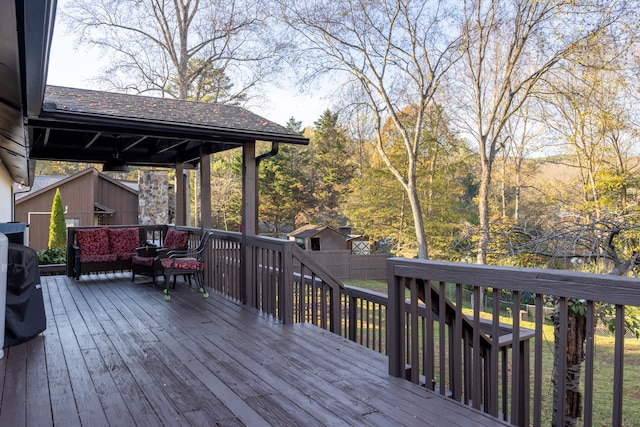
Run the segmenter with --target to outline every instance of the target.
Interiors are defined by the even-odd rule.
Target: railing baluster
[[[453,354],[450,356],[453,361],[454,369],[451,375],[452,396],[454,400],[461,401],[462,395],[462,345],[462,325],[463,321],[462,304],[462,285],[456,282],[455,287],[455,314],[454,337]]]
[[[434,336],[433,313],[434,308],[433,305],[433,301],[431,297],[431,281],[425,280],[423,283],[426,307],[425,322],[426,327],[424,333],[426,338],[425,349],[425,377],[426,384],[429,389],[434,390],[435,386],[435,355]]]
[[[418,343],[419,322],[418,309],[418,304],[419,300],[418,296],[417,283],[415,278],[410,279],[410,302],[411,306],[410,313],[410,327],[411,357],[411,381],[415,383],[419,383],[419,377],[420,373],[419,366],[419,351],[420,347]]]
[[[345,318],[348,319],[348,338],[356,343],[357,335],[357,313],[356,309],[357,305],[357,301],[356,298],[350,295],[348,298],[348,317]]]
[[[444,320],[446,316],[446,303],[444,298],[440,296],[439,301],[438,313],[439,325],[439,386],[441,395],[446,395],[446,337],[445,322]],[[439,295],[444,295],[445,291],[445,282],[439,282]]]
[[[371,341],[370,337],[371,329],[371,315],[370,302],[368,301],[362,301],[365,306],[366,304],[366,343],[365,347],[370,348],[370,341]]]
[[[544,316],[543,311],[543,295],[538,293],[535,296],[535,336],[534,341],[535,345],[534,358],[534,412],[533,427],[540,427],[542,423],[541,417],[542,413],[542,364],[543,360],[542,355],[543,345],[542,345]]]
[[[499,394],[498,389],[498,373],[500,346],[499,347],[500,335],[499,325],[500,319],[500,311],[499,290],[494,287],[492,294],[492,318],[491,347],[490,359],[488,362],[490,366],[491,378],[488,379],[489,383],[489,401],[490,403],[488,412],[497,417],[499,412],[498,405],[498,398]],[[504,376],[501,381],[505,381]],[[505,404],[503,401],[503,407]]]
[[[520,340],[520,291],[513,291],[512,297],[513,307],[512,313],[513,317],[512,340],[511,349],[512,347],[512,357],[511,368],[512,376],[511,405],[512,423],[516,423],[520,426],[524,426],[524,421],[525,417],[523,413],[526,408],[523,408],[524,402],[523,398],[524,394],[523,387],[524,387],[522,375],[521,353]]]
[[[583,401],[584,411],[584,425],[589,426],[593,423],[592,417],[593,407],[593,375],[595,351],[594,340],[594,320],[595,314],[593,301],[589,300],[587,303],[585,335],[586,344],[585,357],[584,393]]]
[[[502,387],[501,391],[502,395],[502,410],[503,420],[508,421],[509,419],[509,412],[508,389],[508,351],[505,347],[501,353],[501,360],[502,382]]]
[[[557,358],[557,372],[556,377],[560,379],[559,384],[555,384],[557,394],[559,397],[557,402],[559,407],[555,409],[557,418],[556,419],[556,425],[563,426],[565,425],[565,414],[566,410],[564,397],[566,393],[566,388],[565,381],[562,379],[566,378],[567,362],[566,358],[568,333],[568,302],[566,297],[558,297],[559,333],[559,344],[555,358]]]
[[[480,307],[482,304],[482,296],[479,287],[474,287],[474,292],[473,329],[473,349],[472,364],[473,368],[472,377],[472,394],[471,398],[473,407],[479,410],[482,400],[481,396],[482,392],[482,386],[481,377],[482,373],[481,360],[480,337]]]
[[[622,426],[623,387],[624,348],[625,336],[624,314],[625,310],[623,305],[616,304],[615,309],[615,345],[614,358],[613,399],[613,409],[612,426]]]

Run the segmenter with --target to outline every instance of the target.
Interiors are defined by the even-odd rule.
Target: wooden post
[[[184,180],[184,165],[181,161],[176,163],[175,192],[175,225],[186,225],[186,204]]]
[[[242,293],[241,298],[244,303],[253,307],[256,303],[256,296],[253,290],[255,279],[254,275],[255,273],[252,247],[249,244],[250,237],[255,236],[257,228],[257,181],[256,177],[257,173],[256,159],[255,152],[256,149],[255,142],[243,145],[243,172],[242,177],[243,181],[242,190],[242,243],[241,266],[241,285]]]
[[[204,153],[201,150],[200,159],[200,184],[201,224],[202,229],[212,229],[211,201],[211,184],[210,161],[210,154]]]
[[[388,309],[387,326],[387,346],[389,365],[389,374],[396,377],[405,378],[404,337],[404,284],[399,282],[396,278],[394,272],[394,265],[390,258],[387,262],[387,276],[389,305]]]
[[[284,324],[294,324],[294,308],[293,304],[294,298],[293,267],[293,246],[296,243],[288,243],[283,245],[282,260],[279,279],[279,295],[280,301],[278,301],[280,308],[280,317]]]

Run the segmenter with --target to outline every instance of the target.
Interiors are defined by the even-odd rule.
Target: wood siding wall
[[[56,188],[60,188],[63,206],[67,207],[66,219],[78,219],[78,226],[94,226],[94,203],[99,203],[115,210],[116,214],[101,216],[100,225],[137,224],[137,194],[99,177],[96,172],[80,175],[75,179],[63,182],[35,196],[17,202],[15,208],[15,221],[23,222],[29,224],[29,246],[37,251],[47,248],[50,218],[50,213]],[[46,214],[39,214],[35,212],[46,212]]]
[[[100,225],[138,224],[138,198],[137,194],[124,190],[119,186],[109,181],[102,179],[96,180],[95,202],[110,207],[116,211],[114,215],[103,216],[100,222]]]

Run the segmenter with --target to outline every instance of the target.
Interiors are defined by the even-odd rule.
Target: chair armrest
[[[157,252],[158,258],[166,258],[171,251],[169,249],[165,248],[157,248]]]
[[[186,250],[181,250],[175,249],[177,250],[172,250],[167,252],[167,257],[172,258],[186,257],[190,254],[194,253],[194,251]]]

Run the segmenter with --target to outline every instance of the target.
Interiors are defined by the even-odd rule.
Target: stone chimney
[[[139,203],[138,212],[138,220],[140,225],[159,224],[167,224],[169,221],[169,195],[168,172],[161,170],[139,170],[139,176],[138,181],[139,185],[138,196]]]

